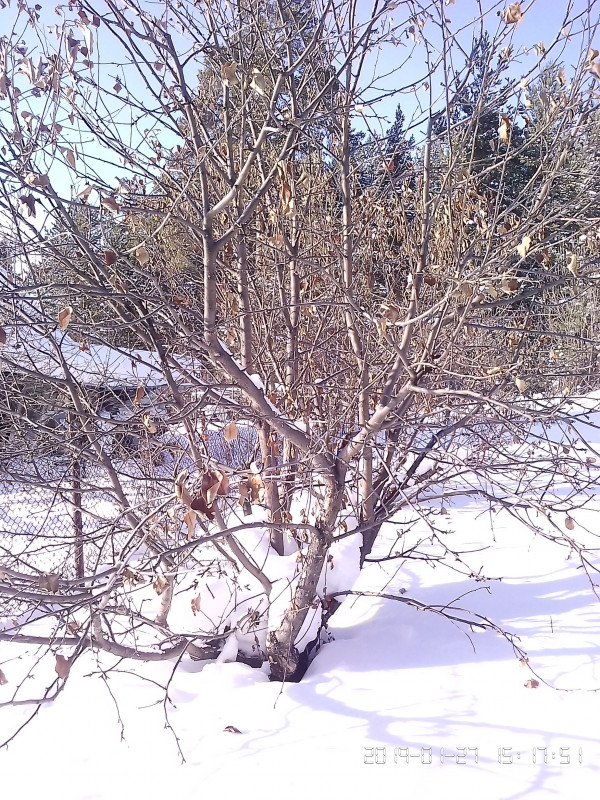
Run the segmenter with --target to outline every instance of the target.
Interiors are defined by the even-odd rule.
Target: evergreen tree
[[[405,116],[400,104],[396,110],[394,122],[385,135],[384,153],[385,157],[384,165],[384,184],[388,184],[395,191],[400,191],[405,181],[414,181],[413,170],[413,154],[415,145],[414,137],[407,138],[405,127]]]
[[[394,122],[382,137],[377,137],[367,134],[363,131],[356,131],[352,133],[350,142],[351,156],[358,182],[362,189],[375,188],[379,194],[385,194],[390,191],[399,192],[407,181],[414,182],[413,161],[415,144],[412,136],[408,138],[405,129],[405,117],[400,104],[396,109]]]

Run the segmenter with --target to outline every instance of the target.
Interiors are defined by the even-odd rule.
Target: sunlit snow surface
[[[419,561],[368,566],[356,581],[354,589],[380,590],[430,604],[448,603],[467,591],[478,589],[455,604],[486,616],[520,637],[534,670],[554,687],[525,688],[531,673],[517,661],[508,642],[493,632],[479,633],[393,600],[349,597],[331,622],[332,642],[324,646],[300,685],[270,684],[265,673],[238,663],[181,662],[169,686],[168,720],[174,731],[165,729],[164,694],[153,681],[167,683],[173,664],[121,663],[103,676],[94,655],[83,656],[75,665],[64,692],[54,704],[45,707],[0,756],[3,786],[20,785],[22,796],[71,799],[174,796],[192,799],[227,787],[226,796],[264,797],[283,780],[287,797],[318,796],[329,785],[329,797],[358,797],[360,792],[385,792],[385,797],[432,796],[511,798],[576,798],[593,791],[600,780],[600,692],[600,610],[582,570],[563,551],[506,518],[493,518],[493,542],[489,514],[469,505],[452,509],[445,522],[455,533],[457,549],[493,544],[493,548],[466,557],[469,564],[490,578],[503,576],[503,580],[476,582],[460,574]],[[29,659],[15,659],[17,648],[1,645],[3,668],[10,683],[0,688],[1,701],[10,696]],[[0,728],[3,738],[33,712],[32,707],[1,709]],[[34,673],[41,686],[51,683],[54,663],[43,660]],[[187,760],[182,766],[173,731]],[[581,523],[591,523],[595,512],[589,509]],[[117,660],[102,656],[104,670]],[[242,733],[224,731],[230,724]]]
[[[447,530],[446,541],[465,561],[435,566],[421,559],[370,563],[359,575],[356,569],[357,541],[343,539],[336,547],[327,580],[327,592],[349,589],[387,593],[401,600],[349,596],[330,622],[331,642],[325,643],[300,684],[271,684],[266,672],[226,661],[238,647],[233,637],[218,663],[201,664],[185,657],[173,672],[175,663],[120,662],[106,655],[85,654],[74,665],[64,691],[55,702],[44,707],[0,755],[3,796],[14,796],[6,787],[19,787],[19,796],[66,800],[159,798],[243,797],[414,798],[571,799],[596,796],[600,782],[600,605],[576,556],[526,528],[505,512],[492,512],[478,500],[453,499],[435,523]],[[0,665],[9,682],[0,688],[0,703],[8,701],[33,664],[33,673],[18,696],[37,696],[55,677],[53,655],[36,662],[38,650],[0,643]],[[431,606],[452,606],[451,614],[475,621],[478,613],[516,636],[533,672],[518,660],[509,641],[493,631],[482,632],[406,604],[409,598]],[[594,498],[574,513],[574,537],[595,548],[600,498]],[[2,742],[35,712],[35,706],[0,707],[0,738]],[[294,552],[265,566],[276,588],[293,574]],[[175,611],[179,628],[197,625],[186,596]],[[374,558],[394,548],[398,527],[388,523]],[[255,554],[266,556],[269,548],[257,517]],[[216,609],[223,580],[210,583]],[[407,534],[411,541],[428,534],[424,526]],[[600,583],[592,565],[600,563],[591,553],[592,581]],[[590,429],[585,438],[597,443],[598,432]],[[536,677],[540,686],[528,689],[525,682]],[[555,514],[554,522],[564,531],[564,519]],[[545,518],[532,521],[548,531]],[[167,703],[163,687],[170,681]]]

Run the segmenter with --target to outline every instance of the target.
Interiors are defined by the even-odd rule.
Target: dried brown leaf
[[[4,672],[0,669],[0,686],[5,685],[9,682],[8,681],[6,677]]]
[[[223,433],[225,441],[230,442],[236,439],[238,435],[238,430],[235,422],[232,421],[225,426]]]
[[[32,113],[26,111],[22,111],[21,116],[25,123],[27,131],[30,132],[32,131],[32,122],[36,119]]]
[[[144,425],[150,434],[156,434],[158,429],[156,425],[148,413],[144,413],[142,417],[142,421]]]
[[[527,382],[521,378],[517,376],[516,376],[514,380],[519,392],[523,393],[526,391],[527,387]]]
[[[52,593],[56,594],[59,590],[59,586],[60,576],[57,574],[48,573],[44,573],[38,576],[38,585],[40,589]]]
[[[291,217],[295,216],[295,201],[290,184],[287,181],[282,184],[281,191],[281,195],[282,211],[285,216]]]
[[[84,23],[81,26],[83,30],[85,45],[88,52],[84,55],[91,56],[93,51],[93,34],[88,25]]]
[[[390,324],[394,325],[398,320],[400,316],[400,311],[398,307],[392,304],[387,303],[382,303],[381,307],[384,312],[384,317],[388,320]]]
[[[530,689],[534,689],[539,687],[539,681],[535,679],[529,679],[524,685],[525,687]]]
[[[26,195],[23,195],[19,198],[21,203],[27,208],[27,217],[36,217],[36,212],[35,197],[30,193]]]
[[[71,320],[73,312],[73,308],[69,306],[60,311],[58,315],[58,322],[60,330],[66,330]]]
[[[190,506],[193,510],[206,516],[209,520],[213,520],[215,516],[214,510],[211,504],[207,503],[205,496],[199,495],[190,500]]]
[[[578,266],[577,255],[569,251],[566,255],[567,255],[567,269],[576,277],[578,277]]]
[[[26,57],[21,60],[20,65],[18,69],[18,73],[25,74],[31,83],[35,84],[38,78],[37,71],[32,60]]]
[[[303,168],[300,175],[296,181],[296,186],[304,187],[310,185],[311,178],[309,172]]]
[[[277,165],[277,173],[281,186],[281,199],[282,211],[285,216],[295,216],[296,211],[295,206],[295,201],[289,179],[291,175],[291,169],[289,164],[285,161],[280,161]]]
[[[76,168],[76,154],[72,149],[68,148],[63,148],[62,152],[66,159],[68,164],[74,169]]]
[[[217,495],[220,483],[223,476],[220,471],[213,470],[209,470],[203,474],[201,485],[201,491],[206,501],[207,507],[211,507]]]
[[[520,2],[514,2],[506,9],[502,13],[502,18],[505,23],[509,24],[513,24],[517,25],[522,21],[523,17],[523,13]]]
[[[30,186],[40,188],[46,188],[50,186],[49,176],[45,174],[37,174],[32,172],[27,174],[25,178],[25,183]]]
[[[222,473],[218,473],[222,476],[221,477],[217,494],[220,496],[226,496],[229,492],[229,479],[226,474]]]
[[[566,517],[565,522],[565,527],[569,530],[574,530],[575,526],[575,524],[574,520],[570,517]]]
[[[498,129],[498,133],[501,143],[508,146],[510,142],[512,124],[508,116],[502,115],[500,119],[500,123]]]
[[[103,208],[114,213],[118,213],[120,210],[120,206],[116,200],[112,197],[106,197],[101,199],[101,204]]]
[[[133,404],[139,407],[142,399],[146,395],[145,388],[141,385],[136,388]]]
[[[252,473],[247,480],[247,485],[250,491],[251,499],[254,502],[263,502],[265,491],[265,485],[260,475]]]
[[[177,498],[185,505],[189,508],[192,506],[192,498],[184,484],[185,473],[181,473],[175,480],[174,488]]]
[[[124,583],[131,585],[142,584],[145,582],[144,576],[128,567],[123,571],[123,577]]]
[[[83,203],[87,203],[88,200],[92,191],[92,187],[87,183],[83,188],[77,195],[78,199],[80,199]]]
[[[152,586],[158,596],[162,595],[169,585],[169,581],[165,578],[163,576],[157,575],[154,580]]]
[[[71,662],[66,658],[62,655],[58,654],[56,657],[55,671],[59,678],[66,680],[69,675],[71,667]]]
[[[237,85],[240,82],[236,74],[237,65],[238,64],[234,61],[227,64],[223,64],[221,69],[222,79],[225,86],[229,87]]]
[[[140,265],[144,265],[149,261],[150,257],[148,251],[145,246],[142,245],[136,249],[135,254],[138,261]]]
[[[508,277],[503,279],[501,283],[501,287],[504,292],[509,293],[516,292],[519,288],[519,280],[514,277]]]
[[[529,251],[531,244],[531,237],[527,235],[524,235],[521,242],[517,247],[517,251],[521,258],[524,259]]]
[[[196,597],[192,598],[191,603],[191,608],[194,615],[198,614],[199,613],[201,605],[201,596],[199,595]]]
[[[586,57],[586,62],[588,66],[591,66],[595,60],[600,54],[600,51],[593,48],[589,48]]]
[[[250,489],[246,481],[240,481],[238,485],[238,489],[240,497],[239,498],[239,505],[242,506],[245,501],[249,501],[250,497]]]
[[[269,237],[268,241],[270,245],[274,247],[283,248],[284,244],[284,236],[280,233],[278,233]]]
[[[197,520],[196,512],[192,508],[188,508],[185,513],[183,518],[185,523],[187,527],[187,540],[189,541],[192,539],[196,524]]]
[[[255,91],[261,96],[265,96],[265,78],[258,68],[252,68],[252,79],[250,85],[251,88]]]

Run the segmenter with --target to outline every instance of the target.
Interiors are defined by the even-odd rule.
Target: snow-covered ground
[[[384,526],[373,560],[421,542],[410,559],[376,560],[357,573],[358,540],[347,536],[334,545],[321,594],[353,589],[330,622],[329,637],[300,684],[270,683],[267,672],[228,660],[256,641],[263,648],[265,633],[240,622],[266,598],[244,572],[233,586],[219,570],[207,571],[202,606],[196,617],[189,603],[197,589],[193,565],[178,585],[170,618],[174,631],[222,630],[225,621],[238,628],[216,662],[133,662],[87,652],[77,659],[57,701],[43,705],[28,724],[37,706],[12,704],[13,698],[39,697],[55,679],[55,651],[0,641],[0,668],[7,680],[0,688],[0,744],[24,726],[0,753],[1,788],[18,787],[20,796],[64,800],[106,800],[130,796],[196,798],[212,791],[228,797],[349,797],[380,794],[386,797],[583,798],[600,786],[600,619],[597,527],[600,499],[596,494],[599,463],[597,397],[589,397],[589,406],[572,407],[569,424],[548,429],[533,425],[527,442],[517,441],[510,447],[533,464],[549,464],[552,452],[565,455],[545,490],[545,513],[527,515],[537,535],[507,511],[491,510],[484,500],[460,498],[447,487],[447,497],[435,500],[438,537],[460,560],[438,563],[439,543],[428,541],[429,528],[404,517]],[[229,524],[244,523],[243,541],[274,583],[268,625],[275,626],[289,600],[297,564],[297,544],[289,541],[285,557],[272,557],[262,523],[266,512],[255,504],[252,516],[229,517]],[[159,602],[147,576],[144,584],[126,589],[151,619]],[[543,535],[564,533],[588,546],[587,574],[566,541],[555,544]],[[495,465],[509,494],[515,480],[503,462]],[[317,608],[306,623],[312,639],[320,612]],[[44,620],[35,620],[26,633],[46,633]],[[491,620],[499,630],[481,630],[477,622]],[[549,495],[559,500],[548,519]],[[303,499],[298,497],[293,519],[300,516]]]
[[[463,559],[482,580],[418,560],[370,564],[355,581],[354,590],[383,592],[430,605],[449,604],[481,614],[517,636],[535,674],[517,658],[509,641],[493,631],[480,632],[396,600],[349,596],[330,623],[331,643],[325,644],[300,684],[269,683],[266,673],[239,663],[200,663],[184,658],[173,674],[173,663],[134,663],[86,654],[75,663],[62,695],[39,714],[0,755],[3,792],[18,786],[19,796],[84,800],[133,797],[199,798],[212,791],[226,797],[358,797],[363,796],[493,798],[579,798],[591,796],[600,783],[600,619],[598,601],[575,558],[502,513],[493,517],[476,504],[462,503],[443,518],[457,550],[474,550]],[[0,642],[0,664],[9,682],[0,688],[0,703],[9,699],[30,658]],[[28,706],[0,708],[0,736],[3,740],[36,709]],[[47,686],[54,677],[54,660],[43,660],[30,680]],[[596,510],[591,505],[575,519],[576,525],[594,530]],[[536,689],[525,686],[531,678],[540,681]],[[163,705],[165,684],[171,701]]]

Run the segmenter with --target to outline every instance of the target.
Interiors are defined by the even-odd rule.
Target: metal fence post
[[[77,578],[83,578],[85,573],[83,539],[82,495],[81,492],[81,462],[77,454],[77,440],[74,430],[76,424],[71,414],[68,415],[69,434],[74,447],[72,455],[71,476],[71,483],[73,510],[74,548],[75,574]]]

